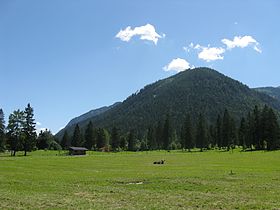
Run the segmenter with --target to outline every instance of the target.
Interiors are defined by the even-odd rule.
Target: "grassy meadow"
[[[30,153],[25,157],[20,155],[16,157],[9,157],[9,154],[0,154],[0,209],[280,209],[280,151],[270,152],[240,152],[236,150],[232,152],[211,151],[203,152],[191,152],[173,151],[169,153],[164,151],[142,152],[129,152],[111,153],[91,152],[86,156],[78,156],[74,157],[62,155],[55,151],[38,151]],[[166,160],[165,165],[154,165],[153,162],[162,159]]]

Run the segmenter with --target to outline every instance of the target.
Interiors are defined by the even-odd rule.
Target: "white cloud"
[[[190,66],[190,63],[184,59],[179,58],[175,58],[177,59],[174,59],[167,65],[163,67],[163,70],[166,71],[174,71],[179,72],[192,68],[194,68],[194,66]]]
[[[146,40],[154,42],[155,46],[157,43],[159,38],[163,38],[167,35],[163,34],[162,36],[157,33],[154,26],[150,24],[145,24],[147,25],[136,27],[133,29],[129,26],[125,29],[124,30],[120,30],[116,36],[115,37],[120,39],[123,41],[129,42],[133,36],[140,36],[141,41],[142,40]]]
[[[239,36],[235,36],[233,40],[226,39],[222,39],[222,43],[224,43],[227,47],[227,49],[232,49],[237,47],[244,48],[249,46],[253,46],[253,49],[260,53],[261,53],[261,49],[257,46],[259,46],[259,43],[251,36],[242,36],[244,37]]]
[[[199,58],[208,62],[218,60],[222,60],[224,58],[223,54],[225,53],[225,49],[220,47],[221,48],[213,47],[202,47],[202,50],[198,55]]]
[[[43,125],[39,122],[36,122],[37,127],[38,126],[39,126]]]

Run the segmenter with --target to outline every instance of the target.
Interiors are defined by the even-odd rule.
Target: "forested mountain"
[[[270,96],[279,100],[280,100],[280,87],[259,87],[261,88],[256,88],[254,89],[260,92],[264,93]]]
[[[76,126],[75,125],[87,120],[90,119],[94,118],[94,117],[103,113],[113,108],[122,102],[117,102],[112,105],[108,106],[106,106],[96,109],[90,111],[77,117],[76,117],[69,121],[69,122],[60,132],[60,133],[66,129],[67,129],[72,126]]]
[[[181,72],[168,78],[158,81],[143,88],[137,94],[133,94],[124,101],[103,113],[79,122],[80,128],[84,130],[89,121],[92,121],[93,126],[111,129],[115,126],[119,128],[122,132],[126,132],[133,130],[140,134],[148,129],[148,127],[156,125],[159,121],[163,122],[168,113],[171,121],[175,129],[179,129],[188,113],[195,122],[201,113],[204,116],[207,123],[211,124],[216,121],[218,114],[222,114],[226,108],[232,115],[235,120],[239,120],[257,105],[261,107],[265,104],[279,111],[280,107],[279,101],[267,95],[251,89],[245,85],[214,70],[207,68],[197,68]],[[67,129],[70,134],[72,134],[75,126],[71,125]],[[63,133],[59,132],[57,136],[61,138]]]

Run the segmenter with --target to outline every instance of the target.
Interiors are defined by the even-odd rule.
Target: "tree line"
[[[126,132],[122,131],[115,126],[111,129],[99,128],[94,128],[91,120],[87,125],[85,130],[81,130],[78,124],[76,124],[73,135],[70,135],[66,129],[63,136],[60,141],[53,136],[50,130],[41,131],[37,136],[36,132],[33,108],[28,104],[24,111],[18,110],[14,111],[9,117],[8,125],[5,127],[3,110],[0,108],[0,151],[11,150],[11,155],[15,156],[17,151],[24,151],[25,156],[28,151],[39,149],[55,149],[53,150],[67,149],[71,146],[85,147],[91,150],[104,151],[134,151],[157,150],[167,150],[180,149],[190,151],[197,148],[201,151],[209,149],[217,149],[230,150],[240,145],[244,150],[275,150],[280,148],[280,128],[277,115],[273,109],[266,106],[260,108],[256,105],[252,112],[248,112],[246,116],[242,117],[240,121],[237,122],[226,108],[223,113],[217,116],[216,121],[211,124],[206,121],[204,115],[200,114],[197,120],[193,120],[190,114],[185,114],[182,127],[175,127],[171,117],[168,113],[163,120],[158,122],[154,125],[149,126],[142,135],[133,130]]]
[[[163,121],[158,121],[157,125],[152,125],[147,128],[144,135],[138,135],[135,131],[123,132],[115,126],[111,130],[103,128],[94,128],[91,120],[83,133],[78,124],[76,124],[73,135],[69,135],[66,129],[61,141],[62,148],[66,149],[71,146],[82,146],[91,150],[114,151],[127,150],[131,151],[158,150],[164,150],[181,149],[190,151],[195,148],[199,148],[201,152],[206,149],[211,149],[215,148],[220,149],[229,150],[239,146],[243,147],[243,150],[275,150],[280,148],[280,129],[277,115],[272,108],[265,106],[261,109],[256,105],[252,112],[248,112],[247,116],[241,118],[240,123],[235,120],[226,108],[222,114],[217,116],[215,123],[209,124],[201,113],[196,121],[192,119],[190,114],[186,115],[183,123],[180,128],[173,126],[172,118],[168,113]]]

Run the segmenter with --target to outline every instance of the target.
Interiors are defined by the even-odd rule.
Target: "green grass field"
[[[163,151],[127,153],[104,153],[92,152],[86,156],[73,157],[58,155],[58,152],[48,151],[36,151],[26,156],[11,157],[0,153],[0,209],[280,209],[280,151],[272,152],[226,152],[212,151],[191,153],[178,151],[173,151],[169,153]],[[153,162],[162,159],[166,160],[165,165],[154,165]]]

